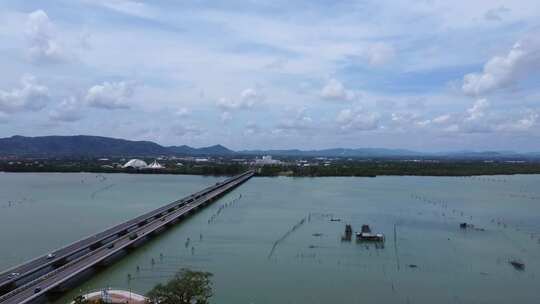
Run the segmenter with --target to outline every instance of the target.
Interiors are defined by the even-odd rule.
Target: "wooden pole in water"
[[[400,265],[398,252],[397,241],[397,231],[396,224],[394,224],[394,247],[396,262],[397,267],[397,271],[401,270],[400,269]]]

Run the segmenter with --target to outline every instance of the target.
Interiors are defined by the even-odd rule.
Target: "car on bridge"
[[[13,272],[11,273],[7,276],[8,279],[12,279],[17,277],[21,274],[17,272]]]

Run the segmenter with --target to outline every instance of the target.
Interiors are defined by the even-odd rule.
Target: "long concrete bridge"
[[[129,249],[136,246],[195,211],[220,197],[246,181],[253,176],[254,171],[248,171],[225,180],[186,197],[127,221],[98,233],[82,239],[27,262],[7,270],[0,275],[0,304],[39,303],[45,302],[48,296],[58,293],[74,282],[92,271],[97,267],[105,264],[127,253]]]

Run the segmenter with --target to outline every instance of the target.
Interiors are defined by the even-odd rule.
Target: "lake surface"
[[[221,199],[133,252],[101,272],[55,303],[66,303],[79,292],[110,286],[144,293],[157,283],[166,281],[177,270],[183,267],[213,272],[214,303],[509,303],[540,303],[540,239],[540,175],[517,175],[467,178],[447,177],[308,178],[253,178]],[[192,176],[104,174],[18,174],[0,173],[0,269],[4,269],[204,188],[224,178]],[[340,240],[346,223],[350,223],[356,232],[364,223],[387,236],[384,248]],[[524,272],[514,269],[508,262],[515,258],[526,264]],[[460,222],[474,223],[476,229],[460,230]]]

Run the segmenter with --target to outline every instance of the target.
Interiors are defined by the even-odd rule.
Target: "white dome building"
[[[148,167],[148,165],[145,161],[138,159],[132,159],[122,166],[123,168],[127,168],[142,169]]]

